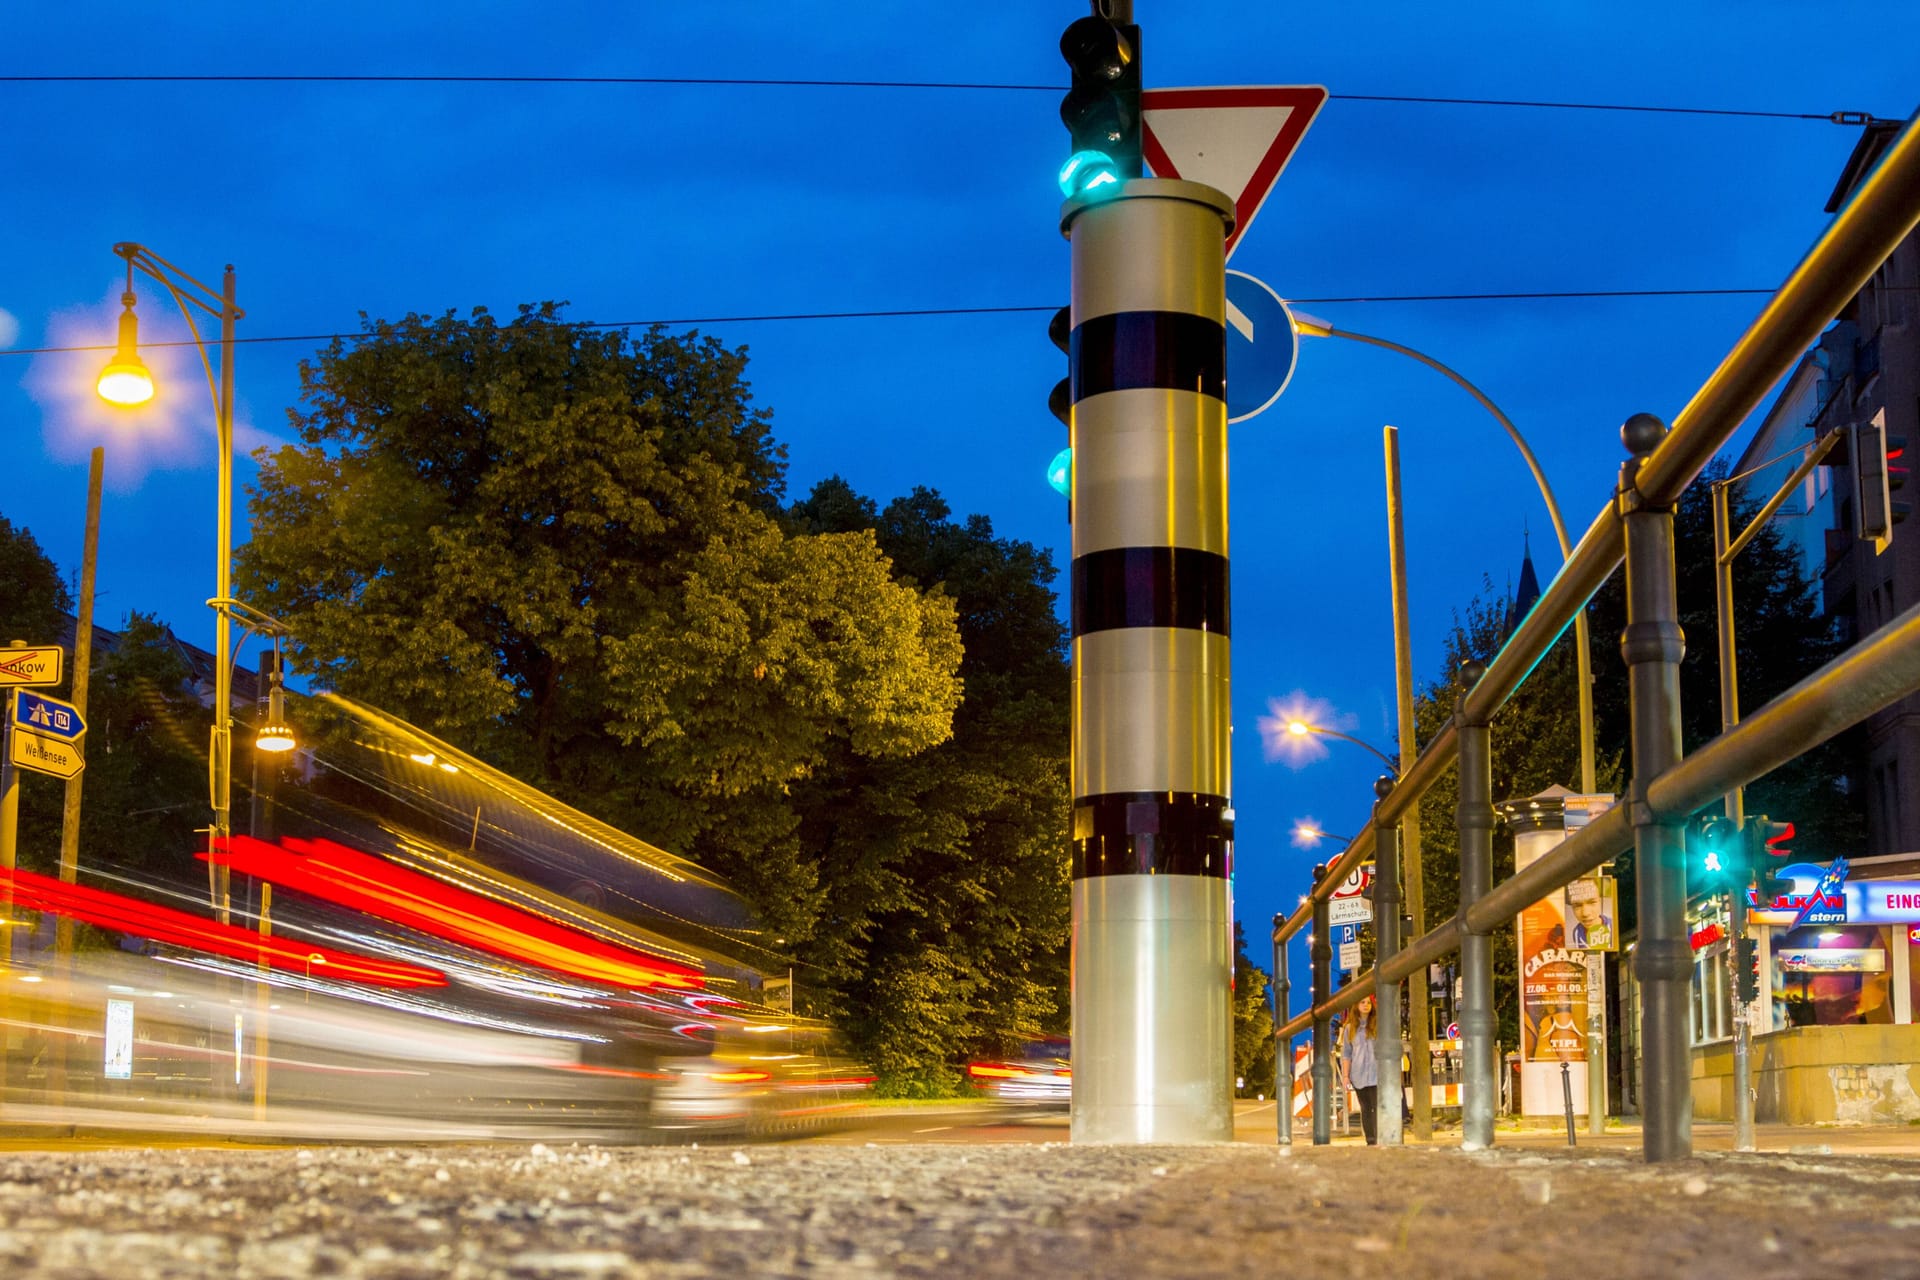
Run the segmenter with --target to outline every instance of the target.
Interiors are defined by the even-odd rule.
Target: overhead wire
[[[0,74],[0,84],[397,84],[791,88],[1001,92],[1066,92],[1066,85],[1006,82],[707,77],[445,74],[171,73],[106,73],[98,74]],[[1630,103],[1351,93],[1331,93],[1331,100],[1402,104],[1615,112],[1828,122],[1843,125],[1865,125],[1877,122],[1872,113],[1846,110],[1811,112]]]
[[[1055,313],[1060,305],[1045,305],[895,309],[719,315],[604,321],[555,321],[559,326],[583,331],[771,322],[828,321]],[[1410,294],[1374,294],[1289,298],[1292,305],[1327,305],[1377,303],[1414,303],[1711,297],[1770,295],[1775,289],[1757,287],[1647,290],[1579,290]],[[376,335],[364,331],[235,337],[235,345],[249,345],[366,340]],[[0,349],[0,356],[81,353],[115,350],[114,343]],[[142,348],[191,347],[197,344],[190,340],[143,341]]]

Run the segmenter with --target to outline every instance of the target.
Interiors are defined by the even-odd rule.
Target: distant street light
[[[1312,735],[1331,737],[1356,745],[1370,752],[1380,759],[1394,775],[1398,776],[1398,762],[1377,748],[1363,740],[1347,733],[1316,724],[1295,716],[1285,722],[1284,728],[1289,735],[1302,738]]]
[[[1322,840],[1333,840],[1345,845],[1352,843],[1352,837],[1335,835],[1324,830],[1311,818],[1297,820],[1293,828],[1293,843],[1299,848],[1315,848]]]

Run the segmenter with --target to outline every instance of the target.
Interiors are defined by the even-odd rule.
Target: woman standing
[[[1359,1001],[1341,1031],[1341,1059],[1346,1086],[1357,1095],[1363,1132],[1368,1146],[1376,1143],[1377,1066],[1375,1055],[1375,1031],[1376,1013],[1373,995],[1367,995]]]

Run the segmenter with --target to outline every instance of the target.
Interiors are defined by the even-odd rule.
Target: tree
[[[71,596],[56,567],[29,530],[0,516],[0,647],[18,638],[30,644],[55,644],[65,632],[72,607]]]
[[[949,741],[916,757],[864,762],[848,757],[798,794],[806,842],[822,850],[836,886],[833,946],[815,954],[849,1026],[893,1093],[937,1093],[957,1083],[951,1065],[964,1055],[1009,1053],[1025,1040],[1065,1031],[1067,985],[1069,784],[1066,753],[1069,687],[1064,631],[1054,608],[1052,556],[1030,544],[998,538],[981,515],[955,522],[940,495],[922,487],[880,509],[836,478],[823,482],[789,512],[796,526],[816,533],[873,529],[899,577],[953,601],[965,655],[960,669],[966,691]]]
[[[1268,995],[1270,980],[1268,973],[1253,963],[1246,954],[1246,941],[1242,922],[1236,919],[1233,1010],[1234,1072],[1239,1081],[1238,1096],[1276,1096],[1276,1058],[1275,1025]]]
[[[905,915],[897,863],[955,820],[937,804],[921,812],[917,778],[890,771],[949,738],[961,700],[962,646],[954,599],[897,575],[873,527],[806,528],[781,510],[784,458],[745,383],[745,353],[690,334],[595,332],[563,322],[558,304],[542,304],[501,325],[486,312],[367,322],[356,340],[335,342],[301,367],[303,408],[290,415],[300,442],[263,456],[252,500],[254,538],[239,554],[238,589],[290,625],[295,666],[326,686],[393,711],[610,822],[715,868],[747,893],[770,932],[811,967],[802,989],[844,1012],[849,974],[880,972],[856,959],[882,907]],[[873,783],[857,802],[899,848],[843,850],[818,837],[852,776]]]

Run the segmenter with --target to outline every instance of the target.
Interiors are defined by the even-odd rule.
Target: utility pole
[[[70,700],[84,718],[88,709],[92,640],[104,457],[104,448],[96,447],[91,451],[81,573],[77,602]],[[84,772],[66,780],[58,875],[64,884],[76,883]],[[63,913],[57,917],[55,937],[55,970],[62,982],[72,982],[73,920]],[[63,1037],[59,1052],[54,1055],[54,1097],[58,1101],[64,1094],[71,1036]],[[73,1004],[68,1000],[66,1018],[72,1017]]]
[[[1383,427],[1386,472],[1391,591],[1394,631],[1399,770],[1403,777],[1418,756],[1404,530],[1404,511],[1397,427]],[[1411,1117],[1414,1139],[1422,1142],[1431,1141],[1432,1129],[1429,991],[1425,972],[1413,974],[1408,983],[1408,1019],[1411,1045],[1410,1064]],[[1410,918],[1410,938],[1420,938],[1426,931],[1419,803],[1415,801],[1401,818],[1401,854],[1404,876],[1406,910]]]

